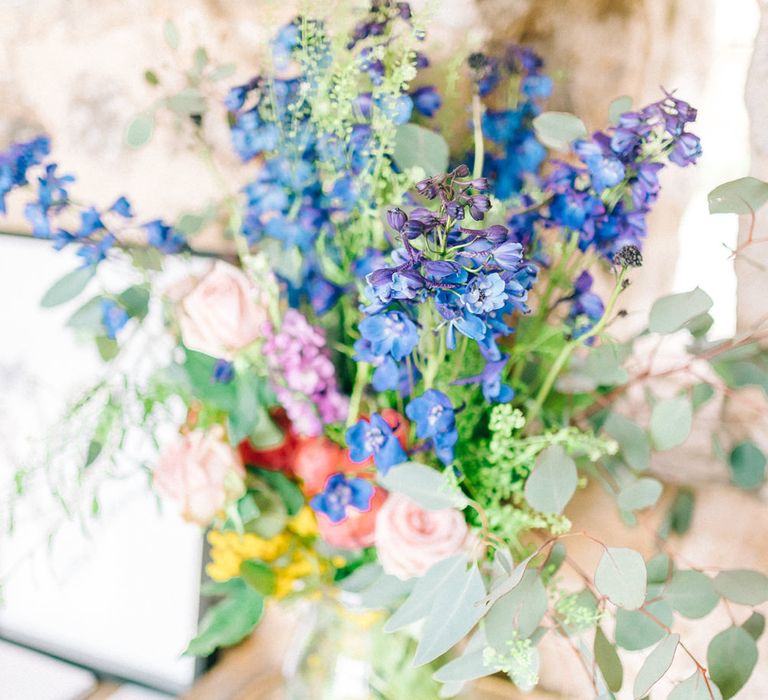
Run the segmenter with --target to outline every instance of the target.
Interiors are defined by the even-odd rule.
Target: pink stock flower
[[[474,542],[462,513],[455,509],[427,511],[402,494],[392,493],[379,511],[376,519],[375,542],[380,562],[386,573],[405,579],[423,575],[432,565],[457,553],[471,549]]]
[[[288,309],[285,314],[280,331],[268,338],[262,349],[276,378],[273,382],[273,389],[280,404],[285,408],[293,426],[297,433],[304,436],[316,436],[321,434],[324,424],[345,420],[348,407],[347,399],[339,393],[336,382],[335,369],[325,348],[326,342],[324,331],[312,326],[300,312],[294,309]]]
[[[164,451],[154,472],[153,483],[158,493],[178,504],[185,519],[206,527],[229,501],[243,494],[245,471],[239,455],[224,440],[224,432],[220,425],[205,431],[200,430],[191,431]]]
[[[230,360],[235,353],[262,337],[267,318],[266,301],[260,298],[261,293],[241,270],[223,261],[217,261],[206,275],[196,283],[189,293],[185,294],[177,306],[177,311],[183,343],[187,348],[218,358]]]

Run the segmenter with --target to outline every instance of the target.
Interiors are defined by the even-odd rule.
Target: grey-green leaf
[[[175,50],[179,48],[180,39],[178,29],[175,23],[171,20],[166,20],[163,26],[163,35],[166,42],[169,47]]]
[[[694,674],[684,681],[676,686],[668,696],[668,700],[711,700],[714,694],[714,700],[722,700],[722,695],[717,687],[711,679],[708,684],[703,675],[697,670]],[[710,688],[712,692],[710,695]]]
[[[753,612],[751,616],[742,624],[742,628],[756,641],[761,637],[765,629],[766,624],[766,620],[765,616],[757,612]]]
[[[484,628],[488,643],[502,653],[508,652],[507,643],[514,638],[525,639],[533,634],[548,608],[548,600],[546,591],[537,571],[528,569],[524,574],[520,584],[507,594],[496,601],[486,615],[484,621]]]
[[[435,600],[433,608],[425,621],[421,639],[415,652],[414,666],[421,666],[439,657],[466,636],[484,614],[484,607],[476,604],[485,596],[485,589],[482,577],[476,564],[466,571],[458,571],[445,582],[440,590],[435,592]]]
[[[638,424],[615,412],[611,412],[603,425],[603,429],[614,439],[619,443],[623,455],[628,465],[634,469],[642,471],[649,467],[651,450],[647,434]]]
[[[620,117],[625,113],[630,111],[632,107],[632,97],[624,95],[615,99],[610,103],[608,111],[608,116],[610,123],[614,125],[618,124]]]
[[[562,151],[568,151],[571,143],[587,135],[587,130],[582,120],[572,114],[564,112],[551,111],[542,113],[533,119],[533,126],[537,137],[541,143],[550,148]]]
[[[186,88],[180,92],[167,98],[166,103],[169,109],[181,116],[197,115],[202,114],[207,110],[207,103],[204,95],[198,90],[194,88]]]
[[[388,491],[400,493],[406,496],[426,510],[440,510],[450,508],[464,508],[467,504],[467,498],[457,489],[450,485],[442,473],[431,467],[415,462],[405,462],[389,469],[386,475],[380,474],[379,481]]]
[[[749,214],[756,211],[768,201],[768,183],[753,177],[744,177],[721,184],[710,192],[708,196],[709,208],[710,213],[722,213]]]
[[[638,511],[655,505],[661,495],[663,488],[662,484],[658,480],[651,478],[642,478],[636,480],[622,488],[618,496],[618,505],[622,510],[631,511]]]
[[[664,597],[672,606],[675,610],[685,617],[691,619],[702,618],[711,612],[719,602],[719,596],[715,590],[711,578],[700,572],[689,570],[676,572],[664,592]]]
[[[756,489],[765,481],[766,465],[766,458],[762,451],[753,443],[749,441],[743,441],[735,446],[729,455],[729,462],[733,483],[743,489]]]
[[[729,570],[720,572],[714,579],[714,586],[717,592],[734,603],[751,606],[756,606],[768,600],[768,577],[760,572],[751,570]]]
[[[485,665],[483,649],[479,649],[462,655],[438,669],[433,675],[434,680],[445,683],[463,681],[470,681],[496,673],[499,669],[498,667]]]
[[[691,431],[693,414],[690,400],[686,397],[675,397],[659,401],[653,407],[650,424],[650,431],[655,447],[659,450],[669,450],[682,444],[688,437]]]
[[[414,124],[401,124],[397,129],[393,157],[398,166],[403,170],[415,167],[421,167],[427,176],[432,176],[446,172],[449,161],[449,148],[447,143],[441,135],[427,128]]]
[[[621,689],[623,682],[623,667],[615,647],[607,638],[599,625],[596,629],[594,644],[594,658],[603,676],[607,687],[613,692],[617,692]]]
[[[431,567],[426,573],[417,580],[409,596],[396,612],[388,619],[384,627],[384,632],[391,633],[426,617],[434,606],[436,593],[455,577],[457,573],[467,569],[467,559],[462,553],[438,562]]]
[[[603,554],[598,565],[595,576],[595,584],[598,590],[617,606],[627,610],[635,610],[640,608],[645,601],[647,573],[644,560],[637,551],[626,548],[608,548]]]
[[[576,466],[574,462],[558,444],[546,448],[539,456],[534,467],[526,482],[524,491],[526,499],[531,507],[544,513],[561,513],[576,491],[578,479]]]
[[[707,661],[711,677],[722,693],[724,700],[733,697],[746,684],[756,665],[758,658],[758,650],[754,639],[742,627],[732,626],[717,635],[711,640],[707,652]]]
[[[679,641],[679,634],[671,634],[662,640],[659,644],[648,656],[642,665],[634,682],[633,693],[634,699],[638,700],[647,694],[650,690],[663,676],[671,666]]]
[[[144,112],[135,116],[127,126],[125,132],[124,138],[125,144],[131,148],[139,148],[148,143],[154,133],[155,123],[155,118],[153,113],[149,112]]]
[[[649,328],[651,332],[664,334],[676,332],[698,317],[710,310],[713,304],[712,300],[707,293],[697,287],[690,292],[675,294],[663,297],[655,301],[651,309],[649,323]]]
[[[616,642],[621,648],[631,651],[642,650],[656,643],[666,635],[664,629],[642,612],[619,609],[616,613],[616,629],[615,634]],[[656,601],[645,606],[645,610],[668,627],[672,625],[674,617],[671,606],[665,601]]]
[[[95,274],[95,268],[88,266],[77,268],[61,278],[50,287],[44,295],[41,301],[41,306],[48,308],[54,307],[70,301],[80,294],[86,287]]]

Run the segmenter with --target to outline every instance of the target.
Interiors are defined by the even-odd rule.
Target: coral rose
[[[259,298],[262,294],[239,269],[222,261],[217,261],[206,275],[201,278],[190,292],[183,297],[177,306],[177,311],[183,343],[188,348],[217,358],[232,359],[233,355],[262,336],[268,317],[264,300]]]
[[[179,503],[184,519],[206,526],[231,499],[239,497],[244,491],[245,470],[238,454],[224,439],[224,431],[219,425],[206,432],[201,430],[191,431],[163,452],[153,476],[154,487],[161,495]]]
[[[474,542],[462,513],[455,509],[448,509],[432,511],[424,510],[403,494],[392,493],[379,511],[376,519],[375,542],[380,562],[385,571],[402,579],[423,575],[436,563],[457,553],[470,549]]]

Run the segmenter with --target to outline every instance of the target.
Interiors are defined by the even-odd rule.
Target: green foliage
[[[690,619],[702,618],[711,612],[719,602],[719,597],[709,576],[697,571],[689,570],[685,571],[677,571],[664,591],[664,597],[678,613]]]
[[[611,412],[603,425],[603,430],[619,443],[621,453],[629,466],[640,471],[646,470],[650,464],[650,444],[646,433],[639,425],[615,412]]]
[[[645,564],[639,552],[626,548],[609,548],[604,551],[597,568],[595,575],[595,585],[599,591],[617,606],[626,610],[636,610],[642,606],[645,600],[647,575]]]
[[[677,685],[668,697],[668,700],[714,700],[722,700],[722,695],[716,685],[710,679],[709,683],[698,670],[694,674],[681,683]]]
[[[518,586],[495,602],[485,616],[483,623],[487,641],[498,650],[505,648],[507,642],[514,638],[525,639],[532,636],[548,609],[548,597],[538,572],[534,570],[526,570]]]
[[[682,444],[688,437],[691,431],[693,414],[691,402],[687,397],[677,397],[659,401],[653,406],[650,425],[650,431],[655,447],[659,450],[669,450]]]
[[[610,123],[615,125],[618,124],[621,115],[631,110],[632,106],[632,97],[626,96],[621,96],[615,99],[610,103],[608,111],[608,116]]]
[[[694,491],[684,488],[679,490],[667,513],[666,519],[662,529],[662,536],[666,537],[670,531],[678,535],[684,535],[690,528],[693,516],[695,501]]]
[[[638,700],[647,694],[654,685],[660,680],[670,667],[680,640],[679,634],[670,634],[664,638],[645,660],[639,671],[634,683],[633,692],[634,699]]]
[[[493,647],[487,647],[484,651],[484,663],[488,666],[493,666],[506,673],[517,687],[524,692],[528,692],[534,688],[538,682],[538,678],[540,658],[538,650],[531,639],[515,639],[508,642],[507,647],[503,652]]]
[[[175,23],[171,20],[166,20],[163,25],[163,36],[167,45],[172,49],[175,50],[179,48],[180,41],[180,37],[178,29]]]
[[[714,578],[714,586],[718,593],[732,602],[743,605],[755,606],[768,601],[768,576],[756,571],[743,569],[722,571]]]
[[[240,577],[257,592],[263,596],[269,596],[274,592],[276,584],[276,576],[273,570],[266,564],[257,560],[248,560],[242,562],[240,566]]]
[[[449,155],[449,148],[447,143],[441,135],[429,129],[413,124],[401,124],[397,129],[393,154],[394,160],[402,170],[418,168],[428,177],[443,173],[448,169]]]
[[[379,473],[378,478],[381,485],[389,491],[404,494],[423,508],[429,510],[439,510],[453,507],[464,508],[467,504],[467,498],[447,480],[444,475],[432,468],[416,462],[407,462],[391,468],[386,475]]]
[[[645,509],[655,505],[661,495],[663,488],[662,484],[658,480],[650,478],[641,478],[623,486],[618,495],[618,504],[621,509],[627,511],[636,511]]]
[[[533,125],[537,138],[547,147],[562,151],[568,151],[572,142],[587,136],[587,130],[582,120],[570,113],[552,111],[542,113],[533,119]]]
[[[616,613],[616,624],[615,637],[617,645],[629,651],[635,651],[644,649],[660,641],[665,635],[664,629],[652,619],[642,612],[619,609]],[[664,625],[670,627],[673,623],[673,612],[671,606],[665,600],[645,604],[644,609]]]
[[[707,661],[709,673],[721,692],[724,700],[728,700],[739,692],[746,683],[755,668],[758,657],[758,652],[755,641],[743,628],[732,626],[714,637],[710,642],[707,652]]]
[[[545,513],[561,513],[576,491],[578,477],[575,463],[560,445],[553,445],[543,450],[538,457],[534,468],[526,481],[524,493],[527,501],[535,509]]]
[[[713,304],[712,300],[704,291],[697,287],[690,292],[670,295],[656,300],[651,309],[649,323],[650,332],[666,334],[675,332],[685,327],[710,310]]]
[[[295,482],[291,480],[281,472],[257,468],[252,470],[259,479],[264,482],[279,496],[285,506],[288,516],[295,516],[302,508],[305,502],[304,497],[300,489]]]
[[[721,213],[749,214],[756,211],[768,201],[768,183],[753,177],[744,177],[721,184],[710,192],[708,196],[710,214]]]
[[[125,144],[131,148],[137,149],[148,143],[151,139],[155,129],[155,116],[153,112],[142,112],[134,117],[127,125],[125,130],[124,139]]]
[[[75,269],[61,278],[50,287],[44,295],[40,303],[45,308],[51,308],[65,303],[77,297],[88,285],[95,273],[95,268],[88,266],[84,266]]]
[[[241,579],[230,579],[224,588],[225,598],[211,607],[203,618],[198,635],[192,640],[184,653],[193,656],[208,656],[218,647],[236,644],[252,631],[262,617],[264,606],[264,597]]]
[[[751,616],[742,624],[742,628],[756,641],[758,641],[764,632],[766,624],[766,619],[761,613],[753,612]]]
[[[621,689],[623,682],[623,668],[615,646],[608,640],[600,626],[596,627],[593,651],[595,661],[603,676],[606,686],[613,692],[617,692]]]
[[[736,445],[731,452],[729,458],[729,463],[731,471],[731,478],[736,485],[744,489],[756,489],[765,481],[766,458],[762,451],[752,442],[745,441]]]

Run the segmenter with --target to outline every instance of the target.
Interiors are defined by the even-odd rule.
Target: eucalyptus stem
[[[574,350],[582,344],[601,333],[613,311],[617,300],[625,285],[626,268],[622,268],[617,278],[616,284],[606,306],[605,311],[601,318],[589,331],[578,338],[572,339],[564,345],[547,374],[538,392],[533,405],[527,416],[527,424],[531,425],[539,415],[543,406],[551,391],[558,376]]]
[[[474,141],[474,159],[473,178],[477,179],[482,176],[484,161],[484,145],[482,129],[482,120],[483,106],[478,93],[474,93],[472,103],[473,111]]]

